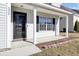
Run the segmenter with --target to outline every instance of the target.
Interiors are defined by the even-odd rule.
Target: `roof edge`
[[[71,12],[61,9],[48,5],[41,3],[31,3],[37,5],[48,8],[58,11],[68,14],[73,14]]]

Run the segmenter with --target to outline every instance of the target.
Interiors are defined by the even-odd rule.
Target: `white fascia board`
[[[48,5],[41,3],[32,3],[36,5],[37,5],[48,8],[54,10],[64,13],[69,14],[73,14],[71,12],[64,10],[58,8]]]

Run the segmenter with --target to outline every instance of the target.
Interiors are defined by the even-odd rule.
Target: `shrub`
[[[77,20],[75,23],[74,30],[77,32],[79,32],[79,22]]]

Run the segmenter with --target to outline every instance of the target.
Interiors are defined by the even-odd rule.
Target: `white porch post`
[[[33,13],[34,22],[33,31],[33,36],[34,34],[33,39],[33,43],[36,44],[36,20],[37,10],[35,9],[34,8]]]
[[[11,32],[11,28],[12,30],[11,26],[12,28],[11,21],[11,3],[7,3],[7,41],[6,48],[11,48],[11,40],[13,39],[11,34],[14,34],[12,33]]]
[[[66,16],[66,37],[68,37],[68,16]]]
[[[60,17],[58,17],[55,22],[56,29],[55,30],[55,35],[58,36],[59,36],[59,34],[60,28],[59,30],[60,24]]]

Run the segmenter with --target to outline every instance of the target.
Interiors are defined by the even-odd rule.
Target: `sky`
[[[63,5],[69,8],[74,9],[79,9],[79,3],[63,3]]]

